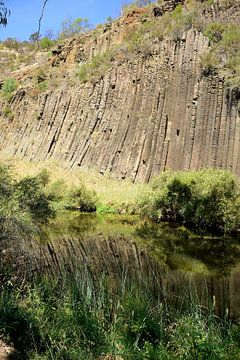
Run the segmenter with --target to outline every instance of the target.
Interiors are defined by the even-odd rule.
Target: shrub
[[[88,18],[78,18],[73,21],[72,20],[71,18],[68,18],[62,22],[61,26],[61,30],[59,35],[59,39],[64,39],[69,38],[73,36],[82,34],[89,30],[90,26]]]
[[[50,218],[54,216],[54,212],[51,205],[50,201],[51,199],[51,195],[47,196],[45,193],[44,188],[47,182],[46,174],[45,172],[35,177],[27,177],[19,181],[14,187],[14,196],[18,201],[20,205],[20,209],[24,211],[29,211],[34,221],[41,223],[46,223]]]
[[[91,61],[80,65],[80,67],[78,73],[79,78],[81,82],[84,82],[88,80],[93,80],[99,78],[105,74],[107,70],[111,67],[111,63],[115,54],[115,49],[111,49],[103,53],[101,53],[93,57]]]
[[[37,177],[27,177],[17,182],[17,181],[12,178],[9,168],[1,166],[0,169],[0,239],[15,239],[23,237],[27,237],[39,234],[39,224],[48,222],[49,219],[55,215],[51,204],[51,197],[45,194],[46,177],[46,173],[42,172]]]
[[[141,201],[141,212],[156,221],[165,220],[184,224],[213,232],[231,232],[237,230],[240,225],[240,205],[239,184],[235,176],[228,171],[208,169],[206,170],[185,172],[181,171],[175,173],[170,171],[162,174],[152,182],[152,191]]]
[[[46,81],[41,81],[43,82],[39,82],[37,85],[37,88],[40,93],[46,91],[48,87],[48,85]]]
[[[13,94],[13,92],[17,89],[18,85],[18,83],[16,79],[12,78],[8,78],[3,82],[2,91],[2,92],[4,96],[7,100],[7,101],[11,101]]]
[[[14,119],[14,115],[10,107],[7,105],[3,110],[3,115],[10,120],[10,121]]]
[[[166,29],[167,35],[168,35],[175,41],[177,41],[181,39],[184,32],[192,27],[194,23],[194,21],[197,16],[194,10],[186,12],[183,11],[183,9],[182,5],[178,5],[169,17],[168,24]],[[168,14],[165,15],[168,16]]]
[[[224,31],[226,27],[227,26],[222,23],[216,22],[214,22],[210,24],[205,28],[204,35],[208,37],[211,42],[219,42],[222,38]]]
[[[213,46],[210,51],[202,56],[201,59],[203,70],[205,75],[211,74],[216,72],[220,68],[224,71],[228,83],[231,84],[238,85],[239,87],[240,81],[240,50],[239,52],[240,44],[240,31],[239,27],[235,24],[228,23],[230,24],[215,22],[207,25],[207,26],[203,32],[203,34],[209,38]]]
[[[240,30],[238,25],[232,24],[230,24],[226,27],[225,25],[225,30],[222,35],[222,38],[219,44],[220,48],[220,50],[230,55],[234,55],[239,52],[240,42]]]
[[[203,74],[205,76],[213,75],[216,74],[220,62],[216,55],[213,51],[208,51],[210,52],[207,52],[202,55],[201,54],[200,61],[201,65]]]
[[[0,331],[1,335],[6,341],[11,343],[14,347],[21,355],[16,359],[29,359],[29,351],[35,347],[41,353],[42,341],[37,322],[27,309],[22,308],[16,304],[16,298],[10,295],[6,292],[2,292],[0,300]]]
[[[122,14],[125,15],[126,15],[135,9],[139,8],[140,7],[145,7],[149,5],[154,1],[152,0],[133,0],[132,2],[123,4],[122,9]]]
[[[78,210],[82,212],[95,212],[96,210],[96,195],[95,193],[88,190],[86,188],[84,185],[79,186],[79,187],[72,189],[69,193],[67,197],[67,203],[66,207],[72,209]]]
[[[43,49],[47,49],[51,48],[54,44],[55,42],[49,38],[47,37],[43,37],[40,41],[40,48]]]

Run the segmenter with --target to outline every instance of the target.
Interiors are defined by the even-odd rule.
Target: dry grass
[[[84,183],[88,189],[96,192],[100,204],[102,204],[119,208],[122,204],[133,205],[137,202],[139,197],[148,185],[139,183],[135,184],[130,179],[122,180],[115,179],[110,175],[101,175],[96,172],[98,171],[76,168],[69,169],[66,164],[61,164],[56,161],[51,160],[33,163],[16,159],[5,159],[1,162],[11,166],[13,174],[18,180],[26,176],[33,176],[37,174],[42,170],[46,168],[50,176],[50,184],[59,181],[63,181],[63,188],[65,185],[69,188],[77,186],[82,183]]]

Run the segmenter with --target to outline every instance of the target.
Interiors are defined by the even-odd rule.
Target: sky
[[[93,25],[104,22],[108,16],[114,18],[119,16],[121,7],[124,1],[120,0],[48,0],[45,10],[42,22],[41,33],[44,37],[45,31],[52,29],[56,35],[60,28],[61,24],[65,19],[70,18],[73,20],[80,17],[89,19],[89,23]],[[0,26],[0,41],[10,37],[16,38],[18,40],[28,40],[30,35],[38,30],[38,22],[41,12],[43,0],[5,0],[5,6],[11,10],[11,13],[7,27]]]

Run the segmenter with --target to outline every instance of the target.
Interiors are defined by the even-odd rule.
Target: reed
[[[117,290],[113,291],[107,276],[103,274],[97,278],[86,267],[70,275],[67,271],[62,277],[49,278],[41,276],[33,284],[25,285],[24,289],[11,289],[3,284],[0,300],[0,333],[5,342],[13,345],[16,350],[15,354],[17,359],[68,359],[72,360],[81,359],[148,359],[238,359],[240,351],[239,332],[239,326],[232,324],[224,318],[220,319],[214,315],[214,298],[209,308],[203,307],[194,294],[186,293],[186,297],[178,299],[178,305],[171,305],[149,294],[147,287],[141,288],[130,284],[123,278]]]

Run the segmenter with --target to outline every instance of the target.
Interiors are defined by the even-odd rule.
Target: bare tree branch
[[[49,0],[44,0],[44,2],[42,8],[41,17],[40,15],[39,21],[37,35],[37,44],[39,47],[39,42],[41,27],[41,23],[44,15],[44,11],[47,3],[48,1]]]
[[[10,10],[7,9],[5,5],[3,0],[0,0],[0,25],[6,26],[8,21],[8,17],[10,16]]]

